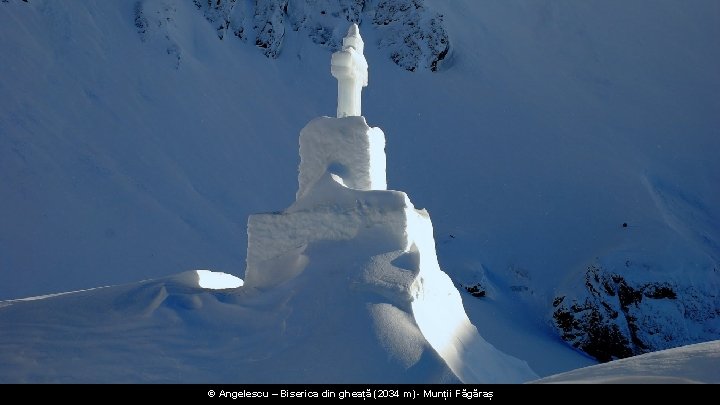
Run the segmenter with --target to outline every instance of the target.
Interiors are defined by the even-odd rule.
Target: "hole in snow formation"
[[[348,178],[350,174],[350,172],[346,166],[340,163],[336,162],[333,162],[328,165],[327,170],[327,171],[331,173],[331,175],[334,175],[341,178],[342,179]]]
[[[243,280],[233,275],[221,272],[215,272],[207,270],[196,270],[198,277],[198,284],[201,288],[212,289],[223,289],[238,288],[244,284]]]

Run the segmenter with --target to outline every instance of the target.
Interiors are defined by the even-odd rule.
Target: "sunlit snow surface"
[[[208,289],[230,289],[239,287],[243,285],[243,280],[233,275],[221,272],[214,272],[207,270],[196,270],[199,279],[198,284],[200,287]]]

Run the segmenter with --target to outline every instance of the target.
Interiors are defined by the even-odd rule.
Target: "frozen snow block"
[[[328,171],[340,177],[346,187],[359,190],[387,190],[386,171],[385,138],[382,129],[369,127],[362,116],[340,118],[322,117],[314,119],[303,128],[300,135],[299,189],[295,198],[299,199]]]

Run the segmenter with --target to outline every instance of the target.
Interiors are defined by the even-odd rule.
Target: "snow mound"
[[[288,283],[262,292],[242,287],[236,290],[208,290],[197,286],[198,273],[194,271],[150,281],[73,293],[29,301],[4,301],[0,310],[0,323],[14,325],[0,336],[0,380],[7,382],[156,382],[263,382],[458,382],[442,360],[418,334],[407,344],[400,344],[407,334],[399,332],[411,328],[412,323],[388,305],[370,301],[366,305],[338,305],[337,300],[348,300],[348,289],[338,285],[339,277],[321,277],[324,267],[316,266]],[[343,255],[333,255],[325,246],[326,259],[334,264]]]
[[[551,376],[535,381],[537,383],[648,383],[662,384],[677,383],[708,383],[715,384],[720,383],[720,340],[710,341],[641,355],[598,365],[583,368]]]
[[[198,271],[190,271],[166,278],[29,300],[0,302],[0,324],[11,325],[0,337],[0,380],[10,383],[193,383],[210,382],[275,383],[375,383],[460,382],[455,375],[422,335],[410,314],[409,298],[398,294],[400,285],[412,283],[407,270],[389,266],[387,260],[402,256],[402,252],[393,252],[381,258],[368,256],[374,249],[372,240],[364,239],[357,250],[357,241],[323,241],[309,245],[304,253],[314,260],[295,277],[278,285],[261,288],[244,286],[233,290],[214,290],[198,287]]]

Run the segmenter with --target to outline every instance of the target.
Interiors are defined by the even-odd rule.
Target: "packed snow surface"
[[[607,363],[583,368],[544,378],[534,382],[541,383],[652,383],[656,384],[689,383],[707,383],[716,384],[720,383],[720,340],[679,347],[614,361]]]

